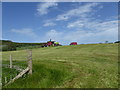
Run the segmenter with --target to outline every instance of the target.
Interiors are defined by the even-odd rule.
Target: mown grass
[[[40,45],[36,45],[34,46],[29,46],[17,47],[16,50],[21,50],[28,49],[41,48],[41,46]]]
[[[32,49],[33,57],[33,73],[31,76],[27,75],[26,74],[26,78],[21,78],[17,80],[13,83],[9,85],[6,87],[4,88],[117,88],[118,86],[118,44],[88,44],[84,45],[68,46],[49,47],[36,49]],[[4,52],[3,53],[3,60],[7,60],[8,57],[11,52],[13,56],[13,57],[18,59],[19,60],[27,56],[27,54],[25,50],[18,50],[20,51]]]

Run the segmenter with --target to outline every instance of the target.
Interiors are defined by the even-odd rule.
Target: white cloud
[[[50,38],[60,42],[62,44],[68,44],[73,41],[75,41],[79,43],[99,43],[107,41],[112,42],[118,40],[118,20],[114,19],[116,18],[108,17],[111,19],[102,20],[104,21],[95,18],[92,16],[96,13],[95,12],[103,8],[100,3],[89,3],[82,5],[77,8],[67,11],[67,12],[57,16],[56,19],[56,21],[64,20],[62,21],[69,20],[71,18],[78,17],[74,19],[71,19],[76,21],[73,21],[69,22],[67,26],[66,25],[67,29],[66,31],[60,30],[62,31],[55,30],[53,29],[47,32],[46,33],[44,39],[45,37],[45,40],[51,39]],[[47,23],[43,25],[48,26],[53,25],[51,24],[47,24]],[[95,10],[96,6],[98,9]],[[78,20],[75,20],[76,19]]]
[[[49,12],[48,9],[52,7],[54,7],[58,5],[56,2],[43,2],[45,3],[40,3],[37,8],[37,13],[40,15],[44,15],[48,13]]]
[[[92,21],[88,19],[89,20],[85,19],[87,20],[80,20],[82,19],[78,20],[74,22],[69,23],[67,26],[67,28],[82,28],[80,29],[86,28],[87,29],[96,31],[100,29],[100,30],[104,30],[108,29],[109,26],[109,28],[118,27],[118,21],[117,20],[107,21],[102,22],[100,21],[95,20],[97,21],[92,20],[94,21]]]
[[[83,21],[78,21],[80,20],[73,22],[68,24],[67,27],[68,28],[81,27],[83,27],[84,26]]]
[[[77,8],[70,10],[67,12],[63,14],[59,15],[58,15],[56,20],[58,21],[63,20],[67,20],[72,17],[75,16],[82,17],[86,17],[86,14],[90,13],[92,10],[92,8],[99,5],[99,3],[90,3],[80,6]]]
[[[99,22],[95,22],[95,21],[91,23],[89,21],[88,24],[90,24],[86,27],[90,29],[89,31],[88,29],[86,30],[83,28],[76,28],[79,30],[77,30],[73,28],[75,30],[72,30],[65,32],[62,31],[62,32],[55,30],[50,30],[50,31],[46,33],[46,37],[48,37],[48,40],[50,38],[60,42],[60,43],[64,44],[68,44],[73,41],[77,41],[79,43],[99,43],[107,41],[112,42],[116,41],[117,39],[118,41],[118,22],[117,20],[113,20],[111,21]]]
[[[46,26],[44,27],[49,26],[53,26],[57,25],[53,22],[47,22],[42,26]]]
[[[50,38],[55,40],[58,39],[60,38],[58,37],[61,37],[63,33],[64,32],[59,32],[53,29],[49,31],[48,31],[45,36],[46,36],[46,38],[50,39]]]
[[[36,39],[40,38],[33,32],[33,30],[29,28],[24,28],[22,29],[12,29],[11,31],[16,33],[28,36],[32,38]]]

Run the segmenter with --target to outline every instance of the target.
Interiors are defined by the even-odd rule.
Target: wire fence
[[[12,52],[13,53],[9,52],[8,53],[4,52],[2,54],[2,86],[8,85],[7,84],[12,82],[20,77],[21,77],[23,76],[25,79],[24,75],[25,76],[24,74],[29,70],[29,73],[32,66],[31,64],[33,63],[31,63],[32,57],[32,51],[30,50],[26,50],[28,51],[22,50],[24,51]],[[21,74],[19,73],[22,73],[22,76]],[[27,70],[27,71],[23,71],[26,70]]]

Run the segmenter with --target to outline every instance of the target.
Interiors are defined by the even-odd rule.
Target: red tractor
[[[71,43],[69,44],[71,45],[77,45],[77,42],[73,42]]]
[[[47,44],[47,46],[51,46],[54,45],[54,41],[48,41]]]
[[[42,45],[42,47],[46,47],[53,46],[61,46],[58,42],[54,42],[56,41],[49,39],[51,40],[46,43]]]

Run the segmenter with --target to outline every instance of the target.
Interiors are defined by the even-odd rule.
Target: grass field
[[[36,49],[32,49],[33,57],[33,73],[31,76],[27,75],[26,78],[21,78],[17,80],[13,83],[9,85],[6,87],[4,88],[117,88],[118,86],[118,44],[84,44],[86,45],[67,46],[49,47]],[[9,54],[11,54],[12,52],[13,57],[17,59],[18,60],[24,60],[27,55],[26,51],[24,50],[19,50],[17,51],[13,51],[3,52],[3,62],[7,62],[5,61],[9,60]],[[4,70],[3,68],[3,72],[6,72],[5,68]]]

